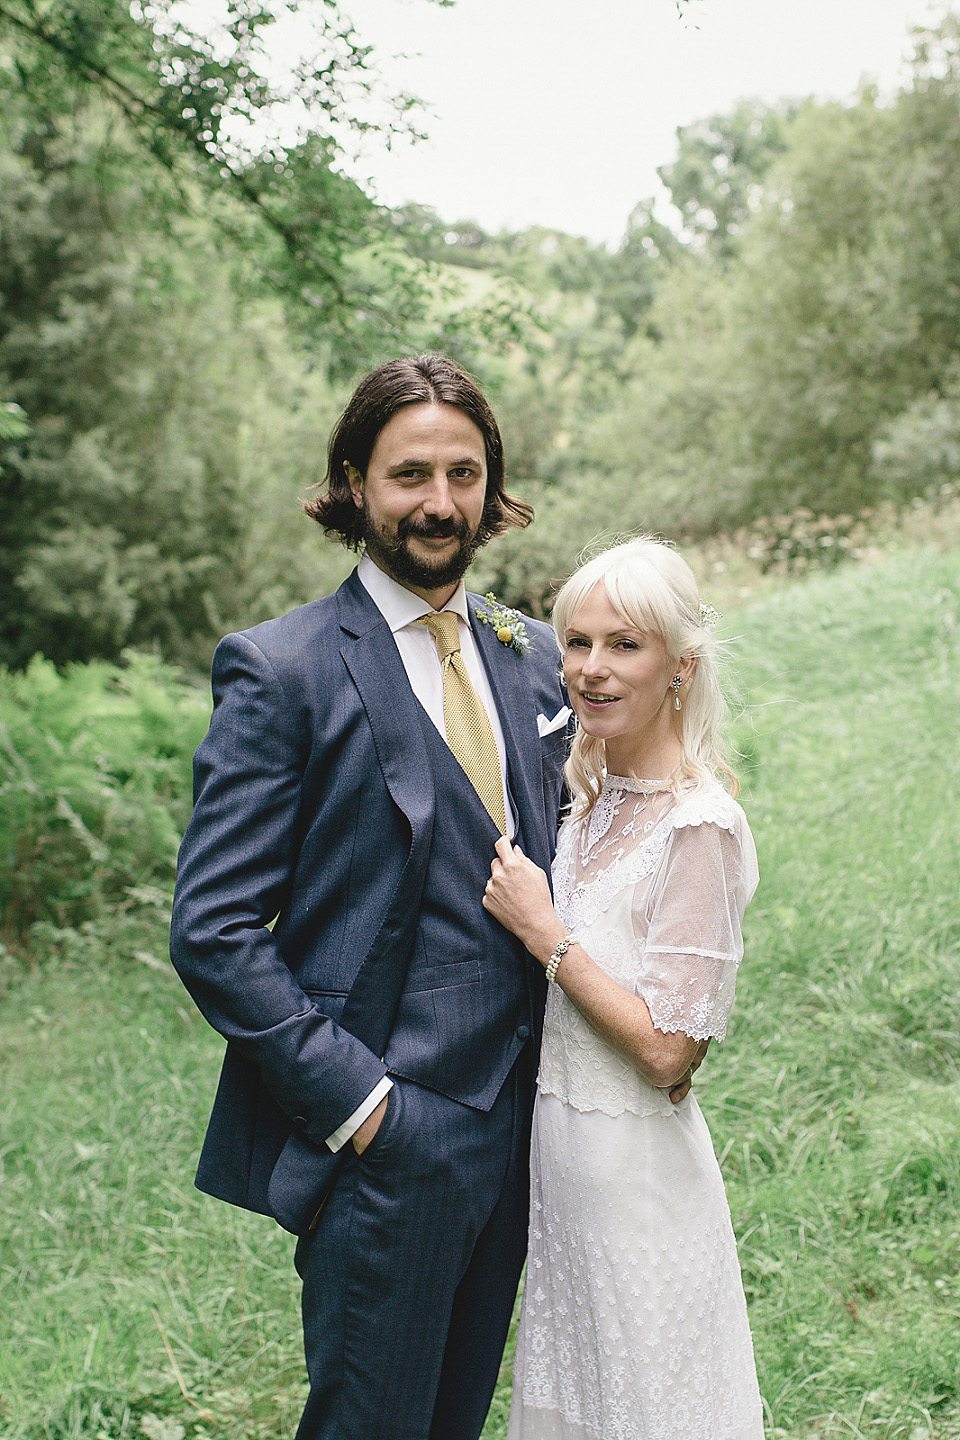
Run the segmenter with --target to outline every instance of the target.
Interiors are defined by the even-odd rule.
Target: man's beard
[[[465,517],[416,521],[409,519],[399,520],[395,533],[389,534],[376,524],[364,502],[360,512],[361,534],[368,553],[388,573],[401,584],[427,590],[438,589],[455,584],[462,578],[483,542],[478,536],[478,531],[471,532]],[[458,546],[454,553],[433,559],[413,553],[408,547],[408,539],[413,536],[432,538],[457,537]]]

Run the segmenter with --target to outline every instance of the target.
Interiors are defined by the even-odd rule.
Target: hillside
[[[696,1087],[723,1162],[740,1249],[771,1436],[800,1440],[857,1435],[883,1440],[960,1437],[960,931],[957,716],[960,705],[960,554],[918,550],[868,566],[851,566],[773,591],[725,622],[746,708],[736,727],[763,880],[748,918],[747,949],[730,1038],[711,1050]],[[2,1232],[0,1263],[0,1434],[7,1440],[182,1440],[186,1437],[273,1440],[291,1434],[303,1387],[296,1291],[288,1240],[267,1222],[199,1197],[190,1183],[221,1050],[164,964],[162,920],[138,919],[135,944],[103,915],[42,931],[44,954],[31,967],[9,954],[2,960],[0,1141]],[[485,1435],[503,1436],[503,1405],[498,1403]]]

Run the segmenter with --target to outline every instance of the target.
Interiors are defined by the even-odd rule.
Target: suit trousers
[[[479,1112],[406,1080],[396,1078],[378,1134],[360,1157],[350,1149],[315,1232],[300,1238],[295,1259],[303,1284],[303,1322],[310,1391],[296,1440],[478,1440],[494,1390],[526,1249],[530,1126],[535,1078],[535,1045],[526,1043],[490,1111]]]

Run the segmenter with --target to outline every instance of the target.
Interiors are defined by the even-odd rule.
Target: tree
[[[744,237],[738,281],[739,351],[735,361],[745,377],[742,431],[754,476],[747,504],[757,515],[802,505],[836,514],[871,504],[888,483],[874,468],[875,443],[886,426],[925,392],[941,392],[953,377],[960,336],[960,23],[951,15],[936,30],[920,32],[912,81],[890,106],[866,89],[854,105],[805,106],[791,128],[789,149],[772,172],[765,201]]]
[[[293,432],[306,442],[301,406],[324,428],[337,410],[321,370],[308,373],[286,334],[276,303],[237,306],[230,270],[202,225],[183,219],[158,233],[141,227],[142,196],[128,173],[125,188],[90,183],[101,136],[87,140],[82,125],[69,141],[61,134],[32,134],[23,154],[0,152],[0,387],[27,413],[31,428],[0,443],[0,662],[21,667],[38,649],[57,662],[117,657],[126,646],[157,647],[169,658],[203,665],[215,634],[250,615],[268,582],[250,546],[258,510],[287,502],[290,528],[296,536],[296,497],[312,479],[323,441],[318,435],[298,464],[285,448]],[[296,543],[292,541],[278,575],[297,573]],[[257,543],[268,546],[268,533],[257,523]]]
[[[385,121],[363,118],[364,103],[374,89],[383,101],[370,53],[332,0],[319,6],[306,0],[225,0],[220,24],[207,35],[188,28],[176,0],[133,4],[115,0],[0,0],[0,46],[9,53],[5,95],[51,126],[68,125],[78,106],[93,104],[103,117],[106,153],[124,163],[147,162],[149,177],[140,182],[163,193],[158,210],[208,214],[240,251],[249,254],[251,273],[284,298],[306,331],[316,337],[345,336],[347,365],[355,358],[359,335],[396,336],[410,317],[422,314],[425,299],[419,274],[394,263],[387,245],[380,265],[358,273],[350,259],[359,247],[385,241],[386,232],[376,205],[337,168],[352,132],[409,130],[415,102],[407,95],[390,96]],[[269,33],[281,20],[305,27],[304,57],[280,83],[270,78]],[[295,137],[287,144],[276,138],[293,114],[301,119]]]
[[[174,24],[172,4],[132,12],[117,0],[80,0],[68,5],[0,0],[0,28],[12,61],[0,73],[0,396],[0,633],[0,662],[21,667],[37,649],[58,662],[116,657],[128,646],[158,647],[167,658],[204,666],[212,640],[225,629],[307,598],[343,568],[299,517],[295,500],[315,478],[336,404],[336,377],[402,347],[482,345],[491,328],[513,335],[510,303],[462,306],[437,270],[410,259],[369,197],[334,168],[345,127],[365,124],[346,109],[365,85],[370,62],[330,5],[321,7],[328,61],[299,71],[330,132],[305,129],[291,144],[266,143],[253,134],[289,98],[259,73],[264,34],[283,6],[233,5],[225,36],[192,37]]]
[[[891,104],[867,88],[848,103],[807,103],[779,112],[776,148],[739,217],[736,244],[713,245],[710,236],[731,237],[723,219],[674,247],[631,338],[619,326],[617,351],[590,352],[588,328],[566,330],[571,365],[546,393],[558,406],[553,447],[543,443],[529,494],[539,515],[530,539],[515,537],[479,561],[484,582],[539,609],[584,544],[636,529],[700,537],[805,506],[816,515],[842,516],[891,498],[899,501],[957,478],[957,379],[960,352],[960,20],[950,16],[937,30],[920,33],[913,80]],[[560,332],[553,317],[539,371],[554,363]],[[519,418],[529,431],[546,407],[531,402]],[[714,118],[707,128],[720,135],[743,127]],[[598,299],[599,270],[589,293]]]
[[[618,249],[606,258],[599,279],[597,300],[600,317],[611,315],[618,319],[625,339],[631,339],[646,321],[657,292],[671,264],[676,262],[683,249],[674,233],[654,216],[652,199],[637,204],[629,217],[626,232]]]
[[[678,158],[657,170],[695,248],[705,248],[717,259],[724,260],[735,254],[740,234],[761,197],[764,180],[774,160],[786,149],[785,129],[794,107],[789,105],[775,108],[744,100],[727,115],[716,115],[677,129]]]

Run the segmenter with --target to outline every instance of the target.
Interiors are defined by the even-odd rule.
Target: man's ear
[[[348,462],[344,460],[343,467],[355,505],[359,508],[363,505],[363,490],[364,478],[360,472]]]

